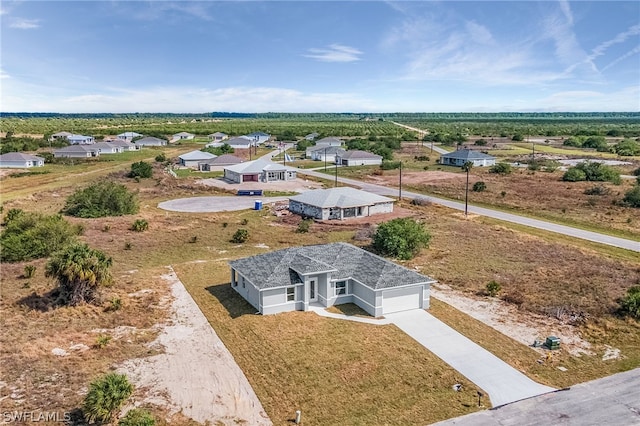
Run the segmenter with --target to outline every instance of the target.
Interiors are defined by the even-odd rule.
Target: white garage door
[[[383,314],[388,314],[407,310],[420,308],[421,288],[419,285],[418,287],[413,287],[389,290],[384,291],[382,304],[383,308]]]

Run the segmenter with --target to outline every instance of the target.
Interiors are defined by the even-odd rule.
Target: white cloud
[[[0,79],[6,79],[10,78],[10,75],[5,72],[4,69],[0,68]]]
[[[312,48],[308,49],[308,54],[303,55],[303,56],[325,62],[351,62],[360,60],[360,56],[363,52],[355,48],[339,44],[332,44],[327,48]]]
[[[16,18],[9,24],[10,28],[21,29],[25,30],[30,29],[35,29],[40,27],[40,23],[39,25],[40,20],[38,19],[30,19]]]
[[[552,94],[546,98],[533,101],[532,104],[545,105],[542,110],[551,112],[572,111],[580,112],[597,111],[640,111],[640,88],[636,86],[631,86],[615,92],[586,91],[565,91]]]
[[[630,57],[640,53],[640,46],[636,46],[635,48],[627,52],[621,56],[617,58],[604,67],[603,66],[602,71],[604,71],[608,69],[622,61]]]
[[[568,24],[571,26],[573,25],[573,15],[570,6],[569,2],[566,0],[559,0],[559,2],[560,8]]]
[[[472,40],[480,44],[493,45],[495,42],[491,33],[487,28],[473,21],[468,21],[465,25],[467,32]]]

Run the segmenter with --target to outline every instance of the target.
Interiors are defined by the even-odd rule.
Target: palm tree
[[[468,161],[463,164],[462,168],[466,173],[466,179],[465,200],[465,217],[467,217],[468,213],[468,199],[469,177],[469,173],[473,166],[473,162],[469,161]]]
[[[61,297],[66,303],[73,306],[83,302],[89,302],[94,300],[95,292],[99,286],[107,286],[112,284],[113,279],[109,269],[112,264],[112,259],[99,250],[90,249],[87,244],[77,243],[68,246],[63,250],[57,253],[50,259],[45,268],[45,276],[55,278],[60,285]]]
[[[101,422],[109,422],[115,413],[129,397],[133,391],[133,387],[124,374],[110,373],[91,382],[88,393],[85,397],[82,408],[86,419],[91,423],[96,421]]]

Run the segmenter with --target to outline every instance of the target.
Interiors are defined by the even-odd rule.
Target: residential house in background
[[[64,131],[56,133],[55,133],[50,136],[49,141],[51,142],[68,138],[68,136],[72,136],[74,134],[72,133]]]
[[[40,167],[44,166],[45,162],[44,158],[28,154],[17,152],[12,152],[0,155],[0,168],[23,168]]]
[[[264,182],[285,181],[294,180],[297,176],[297,172],[295,168],[276,163],[263,159],[250,161],[230,166],[224,168],[224,178],[234,183],[253,182]]]
[[[144,147],[145,146],[163,146],[167,145],[167,141],[166,140],[154,137],[144,137],[144,138],[137,140],[133,142],[136,146]]]
[[[462,167],[466,162],[472,162],[474,167],[493,166],[496,162],[496,158],[486,154],[468,149],[464,149],[441,155],[440,158],[440,164]]]
[[[195,138],[195,135],[191,133],[185,132],[179,132],[181,133],[174,134],[172,140],[172,141],[187,140],[191,140]]]
[[[244,161],[240,158],[230,154],[224,154],[215,158],[199,162],[198,165],[200,171],[223,171],[224,167],[242,163]]]
[[[199,168],[198,164],[200,162],[216,158],[217,156],[213,154],[206,152],[196,150],[181,155],[178,157],[180,165],[186,167],[197,169]]]
[[[394,200],[390,198],[349,187],[337,187],[339,188],[322,189],[307,191],[289,198],[289,211],[303,216],[321,220],[341,220],[351,218],[365,217],[377,214],[392,213]]]
[[[126,141],[119,139],[113,139],[111,140],[106,140],[103,142],[107,142],[113,145],[120,147],[124,151],[135,151],[140,149],[140,146],[128,141]]]
[[[339,304],[354,303],[374,317],[397,312],[415,309],[427,309],[429,305],[431,284],[436,283],[434,279],[394,263],[362,249],[346,243],[327,244],[289,248],[240,259],[229,262],[231,273],[231,286],[261,314],[273,314],[290,311],[307,311],[311,304],[327,307]]]
[[[253,147],[253,142],[250,138],[243,136],[239,137],[236,137],[229,139],[226,140],[220,144],[220,146],[225,143],[231,146],[232,148],[237,149],[249,149],[252,145]]]
[[[268,141],[271,137],[271,135],[263,132],[254,132],[247,135],[243,135],[245,136],[251,140],[256,142],[259,146],[260,145]]]
[[[228,136],[228,135],[224,133],[220,132],[215,132],[217,133],[209,134],[208,137],[211,142],[221,142],[229,137]]]
[[[124,151],[122,147],[115,144],[113,144],[109,142],[100,142],[93,144],[91,147],[98,150],[99,154],[118,154],[123,152]]]
[[[305,136],[304,139],[308,141],[314,141],[319,135],[318,133],[314,132]]]
[[[55,158],[85,158],[98,157],[100,154],[98,150],[91,145],[72,145],[70,146],[55,150],[53,152]]]
[[[316,147],[323,146],[335,146],[339,147],[343,145],[343,141],[340,139],[333,137],[326,137],[316,141],[315,145]]]
[[[81,135],[75,134],[73,134],[66,137],[66,138],[71,145],[86,145],[95,143],[95,141],[94,137],[90,136]]]
[[[325,161],[329,163],[336,164],[336,158],[338,154],[342,155],[346,152],[342,147],[336,146],[327,145],[325,146],[314,146],[307,148],[306,153],[306,158],[317,161]]]
[[[136,132],[125,132],[117,135],[117,139],[130,142],[135,138],[143,136],[143,135]]]
[[[346,151],[344,153],[340,153],[336,154],[336,161],[339,165],[348,166],[376,165],[381,165],[383,157],[366,151],[356,150]]]

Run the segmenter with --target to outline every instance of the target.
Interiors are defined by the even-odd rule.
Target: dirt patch
[[[318,189],[323,188],[322,184],[318,182],[298,178],[290,181],[268,182],[246,182],[239,184],[230,182],[221,178],[210,178],[196,181],[198,184],[213,187],[231,191],[242,190],[254,190],[259,189],[267,191],[296,192],[302,192],[313,189]]]
[[[464,174],[440,171],[416,172],[404,172],[403,170],[402,177],[403,185],[424,184],[446,181],[462,181],[466,178]],[[398,181],[398,176],[392,175],[384,175],[380,176],[372,175],[367,177],[366,181],[371,183],[389,185],[387,184],[396,185]]]
[[[232,425],[244,423],[254,425],[268,425],[272,424],[245,376],[173,271],[162,277],[170,283],[174,300],[172,306],[173,311],[171,324],[164,325],[158,338],[150,345],[164,347],[164,353],[146,358],[128,360],[119,367],[119,371],[128,374],[138,388],[144,389],[143,402],[168,408],[171,414],[179,412],[199,422],[213,422],[217,424]]]

